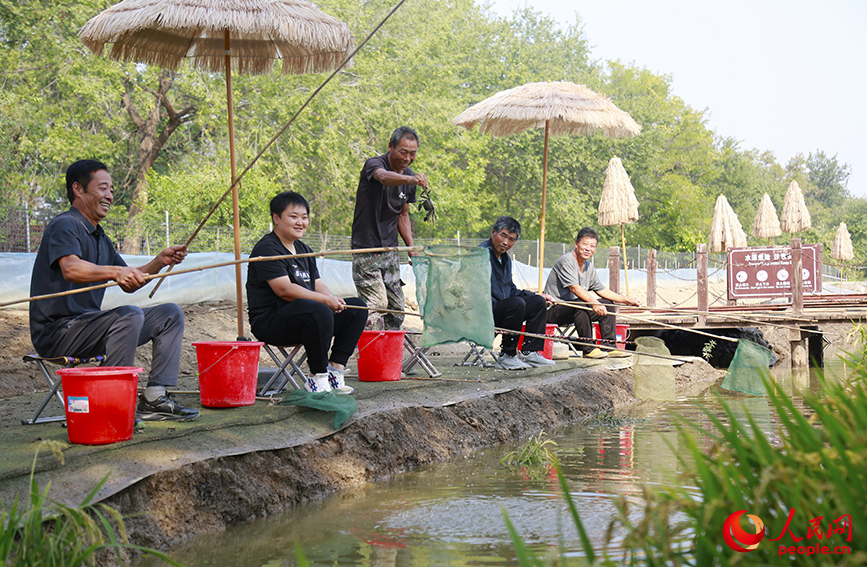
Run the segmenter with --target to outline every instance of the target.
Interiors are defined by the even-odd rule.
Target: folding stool
[[[296,364],[295,357],[303,347],[302,345],[290,345],[280,346],[264,344],[263,347],[270,357],[279,367],[260,390],[258,395],[262,396],[279,393],[283,391],[289,382],[296,389],[301,389],[307,380],[307,376],[300,367],[307,358],[306,351],[301,357]],[[291,377],[295,373],[301,381],[301,386]],[[277,354],[274,349],[277,349],[282,356],[282,360]],[[291,348],[291,352],[286,351]],[[286,369],[291,366],[291,369]]]
[[[414,335],[421,335],[421,332],[407,332],[405,335],[404,348],[409,352],[410,356],[402,367],[402,371],[406,376],[416,364],[422,367],[431,378],[439,377],[443,374],[437,370],[429,359],[426,354],[431,347],[420,347],[416,341]]]
[[[35,362],[49,384],[50,389],[39,405],[31,418],[22,420],[22,425],[31,425],[39,423],[43,423],[65,421],[65,405],[63,397],[59,390],[61,386],[61,378],[57,376],[53,378],[45,364],[48,363],[60,366],[64,368],[71,368],[83,363],[101,362],[105,359],[104,355],[87,358],[78,358],[66,356],[54,357],[43,357],[33,354],[29,354],[22,357],[24,362]],[[40,417],[42,412],[50,401],[52,397],[56,397],[64,411],[64,415],[51,417]]]
[[[471,341],[467,341],[469,346],[469,350],[461,362],[454,365],[457,366],[472,366],[479,365],[481,368],[496,367],[498,360],[495,354],[483,347],[478,345]],[[486,362],[485,357],[486,352],[493,360],[493,362]]]
[[[571,339],[576,332],[576,330],[573,323],[569,323],[564,325],[558,325],[557,331],[558,335],[562,337],[567,339]],[[576,346],[576,343],[572,340],[564,341],[568,346],[574,355],[581,356],[581,353]]]

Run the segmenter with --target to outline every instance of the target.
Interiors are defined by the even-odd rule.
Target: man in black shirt
[[[39,355],[47,357],[63,356],[86,357],[106,354],[106,366],[134,366],[136,347],[149,341],[153,342],[152,364],[146,389],[137,406],[136,416],[144,421],[187,420],[198,417],[198,409],[182,407],[167,393],[166,388],[175,386],[177,382],[184,326],[183,312],[177,305],[167,304],[146,308],[126,306],[100,311],[105,289],[101,288],[71,295],[34,301],[30,305],[30,327],[32,341]],[[163,250],[147,264],[138,268],[128,267],[98,223],[106,217],[113,200],[113,183],[104,163],[93,160],[81,160],[69,165],[66,175],[67,197],[73,207],[51,220],[45,231],[34,264],[31,281],[31,297],[63,292],[113,280],[128,294],[145,286],[144,274],[155,274],[168,264],[181,262],[186,256],[185,246],[172,246]]]
[[[333,295],[319,276],[315,258],[311,256],[249,263],[248,268],[247,290],[249,318],[253,334],[259,340],[268,344],[282,346],[300,344],[304,345],[311,374],[304,388],[312,392],[336,390],[350,393],[354,390],[345,384],[343,371],[364,329],[368,311],[364,309],[347,309],[347,305],[366,307],[365,302],[357,298],[340,298]],[[298,255],[314,252],[301,239],[309,224],[309,204],[303,196],[294,192],[283,192],[269,202],[274,230],[262,238],[253,248],[250,257]]]
[[[547,316],[547,304],[554,301],[551,296],[518,289],[513,282],[511,261],[508,252],[520,237],[521,231],[520,223],[512,217],[502,216],[494,222],[491,238],[478,246],[490,250],[491,274],[491,295],[495,327],[518,331],[525,322],[526,332],[544,336]],[[521,355],[517,351],[518,334],[504,334],[502,338],[501,355],[498,361],[498,367],[509,370],[514,370],[553,365],[553,361],[546,358],[540,353],[544,346],[544,339],[533,337],[525,337]]]
[[[415,160],[419,144],[418,134],[410,127],[400,127],[392,133],[386,154],[367,159],[362,170],[357,190],[351,241],[353,249],[392,247],[398,246],[398,233],[408,247],[414,246],[409,213],[409,203],[416,203],[416,186],[429,187],[425,174],[415,172],[408,167]],[[353,254],[353,277],[359,297],[373,308],[386,308],[399,311],[404,311],[404,295],[401,287],[399,255],[396,251],[395,252]],[[399,330],[403,321],[403,315],[388,313],[381,315],[374,312],[369,316],[368,327],[375,329]]]

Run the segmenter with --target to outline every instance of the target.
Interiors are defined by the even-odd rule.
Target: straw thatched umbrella
[[[95,53],[102,54],[105,44],[112,44],[109,58],[151,64],[176,70],[184,59],[191,59],[196,65],[213,72],[224,72],[226,77],[230,151],[231,183],[237,179],[234,140],[234,123],[231,79],[233,70],[245,74],[269,73],[277,59],[282,59],[282,73],[305,73],[326,71],[339,66],[353,49],[354,39],[347,26],[304,0],[124,0],[100,13],[85,24],[80,33],[81,41]],[[236,260],[240,258],[240,240],[238,188],[236,183],[232,190]],[[236,284],[238,331],[239,337],[244,336],[240,263],[236,267]]]
[[[831,253],[832,258],[841,261],[846,261],[854,259],[854,251],[851,239],[850,234],[845,223],[841,223],[838,228],[832,248]],[[841,274],[840,287],[842,293],[843,287],[843,268],[841,265]]]
[[[624,225],[637,221],[639,217],[638,210],[639,203],[628,175],[619,158],[615,156],[610,160],[606,171],[606,175],[598,211],[598,223],[603,226],[620,225],[626,286],[626,295],[629,296],[628,270],[626,255],[625,236]]]
[[[789,185],[785,198],[780,220],[781,228],[783,232],[793,234],[811,228],[811,216],[805,204],[802,192],[797,181],[792,181]]]
[[[757,238],[767,238],[770,246],[770,238],[781,235],[781,229],[779,220],[774,206],[768,194],[766,192],[762,198],[755,217],[752,230],[752,235]]]
[[[709,238],[708,251],[712,253],[724,253],[728,248],[737,247],[745,247],[747,244],[747,237],[738,219],[737,215],[730,206],[725,196],[720,195],[716,202]]]
[[[452,123],[470,129],[479,123],[479,132],[498,136],[509,136],[531,128],[545,127],[543,161],[542,198],[540,234],[539,289],[542,290],[543,259],[545,236],[545,223],[548,147],[549,135],[588,135],[599,132],[610,138],[637,136],[642,128],[625,112],[619,109],[608,99],[584,86],[568,82],[540,82],[527,84],[500,92],[472,106],[453,119]]]

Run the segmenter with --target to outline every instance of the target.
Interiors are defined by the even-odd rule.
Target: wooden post
[[[697,288],[697,299],[698,311],[702,313],[698,315],[698,326],[705,326],[707,319],[705,314],[708,310],[708,261],[707,244],[703,243],[698,243],[696,247]]]
[[[814,275],[814,284],[815,293],[822,294],[823,290],[823,243],[818,243],[816,250],[816,272]]]
[[[803,312],[803,296],[802,257],[801,238],[793,238],[791,241],[791,270],[790,277],[792,292],[792,306],[794,315],[799,317]]]
[[[608,262],[609,276],[609,289],[615,293],[619,293],[620,257],[620,248],[616,246],[611,246],[609,249],[609,258]]]
[[[649,249],[647,256],[647,263],[646,267],[647,271],[646,280],[646,305],[649,307],[656,307],[657,289],[656,277],[657,273],[657,251],[654,249]]]
[[[797,317],[803,313],[803,294],[802,257],[801,238],[792,238],[791,243],[791,270],[790,277],[792,292],[792,306],[793,314]],[[808,341],[806,337],[810,334],[800,330],[791,329],[790,334],[790,340],[791,364],[792,368],[807,368],[809,364]]]

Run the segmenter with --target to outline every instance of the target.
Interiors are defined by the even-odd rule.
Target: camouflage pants
[[[386,252],[384,253],[366,253],[353,255],[352,274],[358,295],[370,308],[384,308],[401,311],[405,309],[404,297],[400,275],[400,262],[398,252]],[[371,310],[369,313],[366,328],[370,330],[399,330],[405,317],[401,314],[382,313]]]

